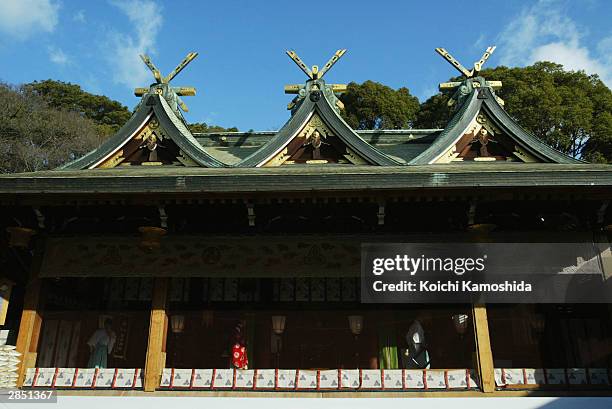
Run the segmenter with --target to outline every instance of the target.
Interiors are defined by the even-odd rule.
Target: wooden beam
[[[478,377],[481,389],[485,393],[495,392],[494,365],[490,340],[486,306],[483,304],[473,304],[472,308],[476,350],[476,360]]]
[[[161,380],[161,375],[165,364],[164,353],[167,331],[167,315],[166,310],[168,287],[168,278],[155,278],[150,319],[149,333],[144,374],[144,390],[148,392],[153,392],[158,388]]]

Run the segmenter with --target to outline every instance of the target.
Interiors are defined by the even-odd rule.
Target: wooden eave
[[[0,175],[0,200],[21,199],[34,196],[47,198],[72,195],[94,198],[99,196],[157,194],[163,194],[169,196],[189,194],[204,195],[234,194],[274,194],[292,192],[304,194],[350,192],[372,193],[389,191],[448,190],[466,190],[532,188],[539,191],[563,188],[575,191],[603,190],[612,199],[612,165],[578,165],[507,163],[494,166],[484,163],[464,164],[449,164],[374,167],[366,165],[313,166],[309,165],[291,167],[241,168],[156,167],[100,169],[72,171],[49,171]]]

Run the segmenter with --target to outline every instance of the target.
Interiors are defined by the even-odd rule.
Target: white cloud
[[[423,102],[430,98],[431,96],[435,95],[439,92],[437,87],[433,86],[434,85],[431,85],[423,87],[421,91],[417,96],[420,102]]]
[[[474,43],[473,44],[473,48],[474,48],[480,51],[484,48],[486,48],[485,45],[485,38],[486,38],[484,33],[481,33]]]
[[[54,63],[59,65],[63,65],[68,64],[70,60],[68,56],[59,48],[51,46],[49,46],[48,49],[48,53],[50,61]]]
[[[72,18],[74,22],[84,23],[86,22],[86,18],[84,10],[78,10],[78,11],[74,13]]]
[[[163,21],[161,13],[161,7],[156,2],[149,0],[136,0],[120,1],[112,0],[111,4],[125,14],[134,28],[134,32],[130,34],[114,31],[109,34],[109,46],[106,57],[114,72],[114,81],[131,88],[148,84],[153,82],[151,73],[139,58],[139,54],[145,53],[150,54],[155,52],[155,42]]]
[[[612,86],[612,67],[609,59],[612,52],[612,37],[602,40],[596,50],[591,50],[583,43],[584,33],[581,27],[572,19],[563,12],[563,4],[555,0],[541,0],[529,7],[525,7],[514,20],[509,23],[501,33],[499,39],[500,45],[499,52],[501,64],[510,66],[521,65],[529,65],[537,61],[552,61],[563,65],[568,70],[583,70],[589,74],[598,74],[608,86]]]
[[[53,32],[58,22],[58,17],[59,3],[49,0],[2,0],[0,3],[0,32],[4,33],[20,40],[24,40],[39,31],[46,32]]]
[[[598,52],[601,58],[606,65],[610,67],[612,66],[612,34],[600,41],[597,47]]]

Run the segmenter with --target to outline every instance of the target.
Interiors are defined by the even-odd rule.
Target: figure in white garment
[[[112,352],[116,339],[115,333],[112,329],[112,320],[106,319],[104,323],[104,328],[101,328],[95,331],[87,343],[90,348],[90,356],[88,364],[88,368],[106,368],[108,363],[108,355]]]
[[[406,334],[406,340],[408,347],[404,351],[402,355],[403,367],[410,369],[430,369],[430,361],[428,352],[426,347],[424,330],[419,320],[414,320]]]

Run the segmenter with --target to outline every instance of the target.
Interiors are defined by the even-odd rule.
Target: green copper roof
[[[359,130],[355,131],[364,141],[399,162],[408,162],[416,157],[429,147],[443,129],[400,129],[398,130]],[[206,152],[223,163],[234,165],[251,155],[275,137],[278,131],[250,132],[228,132],[194,133],[193,135]]]
[[[62,169],[88,169],[100,162],[117,150],[132,137],[135,133],[139,131],[151,115],[155,116],[166,133],[186,155],[199,165],[205,167],[222,167],[226,165],[208,154],[192,135],[181,119],[177,117],[164,98],[156,94],[147,94],[143,98],[132,117],[115,135],[103,143],[100,147],[80,158],[63,166]]]
[[[308,91],[299,103],[299,105],[287,123],[279,130],[277,134],[257,151],[237,164],[238,167],[255,167],[260,165],[287,145],[303,128],[314,113],[318,114],[324,122],[340,140],[369,163],[375,165],[398,165],[403,161],[394,159],[369,144],[356,133],[343,119],[330,103],[323,80],[317,80],[314,84],[318,85],[322,91]]]
[[[412,165],[432,163],[451,148],[463,135],[468,127],[481,111],[488,115],[492,122],[519,145],[524,150],[543,162],[558,163],[582,163],[552,148],[519,126],[500,105],[490,87],[484,86],[480,88],[475,88],[466,97],[462,105],[432,145],[409,163]]]
[[[57,194],[93,195],[104,194],[181,194],[185,193],[198,194],[288,192],[395,191],[418,190],[425,188],[456,189],[464,188],[475,189],[474,193],[483,188],[501,189],[531,187],[541,190],[545,188],[570,188],[574,191],[604,187],[610,197],[612,190],[612,165],[575,164],[500,163],[496,167],[485,163],[454,163],[429,165],[395,166],[342,165],[333,166],[317,165],[298,167],[229,168],[171,167],[120,167],[109,169],[50,171],[0,175],[0,198],[19,196],[21,201],[27,195],[41,195],[47,198]]]

